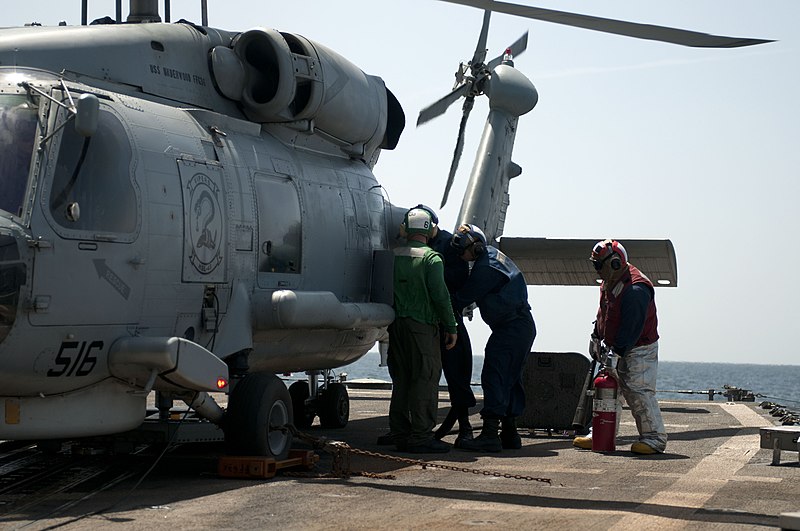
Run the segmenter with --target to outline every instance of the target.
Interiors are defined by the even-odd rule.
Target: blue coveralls
[[[484,394],[484,405],[480,415],[484,418],[518,417],[525,408],[525,397],[522,379],[524,364],[536,335],[536,330],[527,295],[527,286],[522,274],[513,262],[495,247],[487,246],[486,252],[476,259],[467,282],[452,298],[454,311],[458,315],[464,308],[473,302],[477,303],[482,318],[490,328],[492,332],[486,346],[481,382]]]
[[[448,351],[442,343],[442,368],[448,386],[448,390],[452,407],[458,409],[467,409],[476,405],[476,400],[471,387],[472,373],[472,351],[470,339],[466,329],[461,311],[455,311],[458,339],[456,345]],[[450,245],[452,234],[439,228],[437,236],[429,241],[428,245],[443,256],[444,264],[444,273],[445,283],[451,295],[455,293],[467,282],[470,273],[468,263],[460,258],[458,251]]]

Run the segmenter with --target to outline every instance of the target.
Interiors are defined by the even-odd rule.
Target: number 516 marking
[[[59,367],[55,367],[47,371],[47,377],[72,376],[86,376],[95,368],[97,362],[97,358],[92,351],[102,350],[103,346],[103,341],[94,341],[90,343],[73,341],[66,341],[61,343],[60,349],[55,359],[55,363]]]

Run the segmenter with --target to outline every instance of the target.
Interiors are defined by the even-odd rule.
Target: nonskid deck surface
[[[523,431],[523,448],[495,454],[475,454],[454,449],[448,454],[434,455],[403,454],[375,444],[377,436],[386,432],[389,391],[351,389],[350,423],[344,430],[323,430],[316,424],[305,433],[313,437],[342,441],[369,454],[351,453],[346,465],[350,478],[325,477],[332,469],[333,457],[322,450],[314,474],[282,472],[272,479],[221,479],[215,471],[221,445],[203,445],[202,450],[185,446],[165,455],[155,469],[131,492],[138,476],[83,499],[80,493],[69,493],[71,502],[50,503],[65,509],[49,513],[30,508],[4,514],[0,526],[33,528],[88,529],[114,522],[117,529],[281,528],[286,529],[452,529],[468,527],[509,528],[660,529],[744,529],[778,527],[779,514],[800,511],[800,469],[796,452],[785,452],[780,466],[772,466],[773,450],[760,448],[759,428],[773,426],[776,421],[756,404],[694,401],[661,401],[661,407],[669,437],[667,454],[642,457],[629,453],[630,444],[636,440],[634,420],[626,409],[623,414],[617,452],[602,454],[573,448],[570,435]],[[426,460],[447,468],[423,467],[408,460]],[[441,394],[440,419],[446,414],[447,396]],[[369,451],[402,458],[398,460],[373,456]],[[309,450],[309,443],[299,441],[294,447]],[[549,479],[551,484],[514,477]],[[480,418],[475,413],[472,424],[480,427]]]

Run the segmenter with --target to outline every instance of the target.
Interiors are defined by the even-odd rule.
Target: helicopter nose
[[[16,318],[20,299],[21,287],[26,281],[26,266],[21,260],[19,247],[17,239],[9,233],[0,232],[0,343],[6,338],[10,331]]]

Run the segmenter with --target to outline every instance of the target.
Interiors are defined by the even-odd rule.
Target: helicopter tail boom
[[[487,83],[486,92],[490,99],[490,111],[458,218],[458,223],[475,224],[483,229],[489,241],[495,240],[502,234],[507,208],[509,204],[509,180],[522,172],[521,168],[511,160],[513,146],[516,134],[518,117],[534,108],[538,100],[538,93],[527,77],[509,65],[501,64],[495,69]]]

